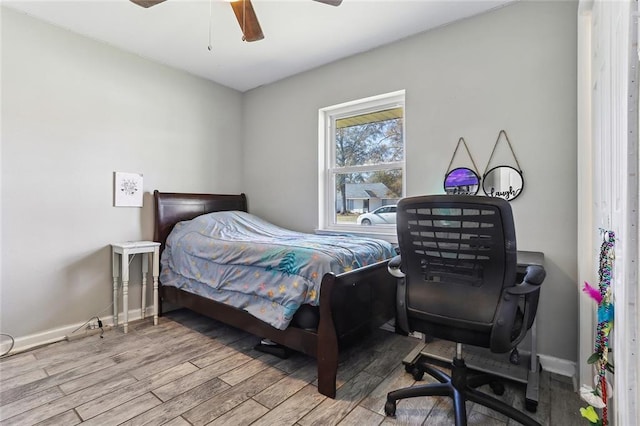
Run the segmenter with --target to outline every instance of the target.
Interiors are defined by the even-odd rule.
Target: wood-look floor
[[[158,327],[145,320],[130,324],[130,332],[125,335],[120,329],[106,332],[103,339],[96,335],[69,342],[60,342],[4,358],[0,362],[0,425],[143,425],[317,425],[449,425],[454,423],[449,398],[417,398],[399,401],[396,418],[385,418],[383,409],[386,392],[415,383],[410,375],[404,371],[401,361],[421,341],[380,330],[341,355],[336,399],[325,398],[316,391],[316,360],[298,353],[284,360],[254,350],[256,337],[185,310],[178,310],[163,316]],[[584,425],[578,411],[580,402],[567,379],[542,372],[540,402],[535,417],[545,425]],[[467,403],[470,425],[511,425],[504,416],[472,403]],[[507,384],[507,390],[501,398],[523,410],[524,389],[522,384]]]

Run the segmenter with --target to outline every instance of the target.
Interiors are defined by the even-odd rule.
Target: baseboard
[[[110,325],[103,325],[103,327],[99,327],[90,329],[86,328],[82,329],[71,335],[64,336],[66,341],[72,341],[76,340],[95,335],[100,335],[101,338],[104,333],[114,328]]]
[[[573,382],[574,389],[577,389],[577,377],[576,375],[577,367],[576,363],[571,361],[547,355],[539,355],[539,359],[543,370],[553,373],[571,378]]]
[[[82,322],[77,324],[69,325],[63,327],[52,329],[37,333],[25,336],[15,337],[14,345],[9,354],[10,355],[26,351],[34,348],[64,340],[68,335],[72,335],[75,330],[81,327],[84,323]]]
[[[65,340],[69,336],[71,341],[79,337],[76,336],[86,336],[91,335],[82,327],[86,324],[86,320],[78,323],[44,331],[25,336],[14,337],[14,345],[8,355],[19,353],[41,346]],[[141,319],[141,309],[129,310],[128,321],[131,322]],[[113,315],[101,317],[100,318],[104,326],[105,331],[113,327]],[[145,309],[145,318],[153,317],[153,307],[149,307]],[[0,353],[4,353],[8,348],[8,344],[3,343],[0,348]],[[123,317],[121,312],[118,317],[120,327],[122,324]]]

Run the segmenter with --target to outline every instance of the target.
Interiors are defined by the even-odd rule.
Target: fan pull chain
[[[207,47],[208,51],[212,51],[212,6],[213,0],[210,0],[209,15],[210,13],[209,26],[209,36],[208,45]]]

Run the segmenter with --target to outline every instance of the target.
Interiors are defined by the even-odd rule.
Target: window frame
[[[336,173],[367,172],[384,170],[401,169],[402,173],[402,190],[401,199],[406,193],[406,119],[405,90],[401,90],[343,103],[319,109],[318,124],[319,171],[318,212],[319,216],[317,232],[346,232],[371,236],[395,242],[397,238],[395,225],[372,225],[366,226],[354,224],[342,224],[334,223],[336,201],[335,180]],[[403,156],[402,161],[355,166],[341,167],[336,167],[335,134],[335,124],[337,120],[392,108],[402,108],[402,136]]]

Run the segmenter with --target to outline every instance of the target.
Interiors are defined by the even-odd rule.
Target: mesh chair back
[[[441,337],[464,343],[486,346],[501,298],[503,287],[515,285],[517,260],[515,232],[511,208],[508,202],[499,198],[452,195],[437,195],[405,198],[400,201],[397,208],[397,230],[402,262],[402,269],[406,276],[407,312],[412,329],[426,332],[435,337]]]

